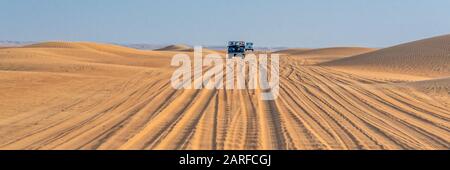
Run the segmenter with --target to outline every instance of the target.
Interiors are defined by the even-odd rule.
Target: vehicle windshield
[[[228,52],[237,53],[241,53],[245,52],[245,47],[237,46],[229,46],[228,48]]]

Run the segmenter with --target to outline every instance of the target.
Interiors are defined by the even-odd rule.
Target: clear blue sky
[[[249,40],[254,41],[255,45],[270,46],[311,47],[340,46],[359,46],[382,47],[413,40],[450,33],[450,0],[444,0],[277,0],[127,0],[0,0],[0,40],[37,41],[56,40],[110,42],[123,43],[144,43],[163,44],[182,43],[194,45],[223,45],[229,40]]]

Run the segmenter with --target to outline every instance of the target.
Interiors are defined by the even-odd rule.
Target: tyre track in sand
[[[399,85],[392,81],[376,79],[359,75],[355,75],[319,66],[305,65],[305,59],[283,56],[280,59],[280,95],[278,99],[271,101],[260,100],[262,93],[267,91],[259,89],[195,89],[175,90],[170,85],[170,74],[150,71],[144,71],[120,81],[114,79],[99,82],[115,82],[117,86],[109,97],[101,100],[89,100],[96,92],[89,92],[76,100],[45,107],[6,119],[0,120],[0,126],[5,127],[0,134],[7,137],[0,139],[0,149],[450,149],[450,107],[417,90]],[[80,87],[79,91],[87,91],[92,87],[99,85],[90,80],[85,87]],[[57,111],[56,106],[69,108],[63,112]],[[245,81],[248,81],[248,68]],[[193,81],[204,81],[199,78]]]

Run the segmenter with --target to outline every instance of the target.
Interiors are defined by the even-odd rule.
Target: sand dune
[[[87,48],[80,43],[70,42],[42,42],[44,43],[39,43],[23,46],[25,48],[67,48],[78,49]]]
[[[372,48],[356,47],[332,47],[330,48],[309,49],[304,49],[300,48],[283,50],[276,52],[277,53],[282,53],[292,55],[310,55],[331,56],[349,56],[356,55],[369,52],[376,50]]]
[[[142,54],[146,52],[130,48],[117,45],[108,44],[104,44],[88,42],[42,42],[44,43],[40,43],[23,46],[23,48],[57,48],[67,49],[94,50],[98,52],[119,53],[119,54],[132,53]]]
[[[98,69],[107,72],[110,67],[112,72],[117,67],[129,68],[124,70],[136,70],[136,66],[148,67],[149,68],[164,67],[168,68],[169,66],[164,63],[170,62],[172,55],[174,54],[167,52],[144,51],[113,45],[92,43],[54,42],[47,43],[41,43],[19,48],[13,48],[5,49],[0,51],[0,56],[2,59],[2,63],[0,63],[0,67],[2,70],[25,71],[40,71],[63,72],[73,72],[84,71],[90,74],[95,74],[98,72],[92,70]]]
[[[177,44],[175,45],[171,45],[158,49],[154,50],[157,51],[177,51],[192,52],[193,50],[193,48],[189,46],[182,44]]]
[[[444,90],[448,92],[450,92],[450,78],[443,78],[439,79],[435,79],[431,80],[421,81],[410,83],[412,85],[421,88],[431,89]]]
[[[153,51],[162,51],[179,52],[194,52],[194,48],[186,45],[180,44],[176,44],[178,45],[170,45],[163,48],[157,49]],[[207,53],[223,53],[226,51],[222,50],[213,50],[206,48],[202,47],[202,52]]]
[[[285,49],[277,51],[273,52],[275,53],[286,54],[296,54],[311,50],[313,49],[307,48],[288,48],[290,49]]]
[[[450,105],[450,78],[446,77],[448,78],[441,78],[429,80],[413,82],[407,84],[422,91],[435,96],[442,97],[443,97],[445,102],[446,100]]]
[[[450,35],[441,36],[403,44],[379,50],[369,53],[320,64],[323,66],[337,66],[355,69],[361,69],[375,71],[401,73],[411,75],[416,75],[434,77],[450,76]]]
[[[356,47],[332,47],[330,48],[308,49],[300,48],[288,49],[275,52],[284,55],[299,57],[301,57],[306,60],[304,61],[310,65],[334,60],[343,58],[344,57],[348,57],[356,55],[370,52],[375,50],[377,50],[372,48]]]
[[[378,79],[366,74],[354,74],[327,67],[311,65],[306,62],[308,58],[288,55],[280,58],[280,97],[273,101],[260,101],[261,90],[228,90],[220,89],[176,90],[171,87],[170,80],[173,69],[170,65],[171,58],[177,51],[143,51],[105,44],[85,43],[53,43],[37,44],[20,48],[0,49],[0,140],[0,149],[450,149],[450,105],[420,89],[421,84],[431,84],[427,82],[406,82],[403,76],[392,75],[389,79]],[[446,85],[448,80],[437,80],[437,86]],[[318,57],[329,55],[316,51]],[[410,77],[410,81],[418,80]]]

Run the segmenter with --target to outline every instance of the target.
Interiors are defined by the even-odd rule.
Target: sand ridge
[[[338,60],[331,61],[321,64],[322,66],[347,67],[345,68],[355,69],[375,71],[400,73],[412,75],[417,75],[435,77],[441,77],[450,76],[450,34],[436,37],[420,40],[391,47],[382,49],[372,52]]]
[[[192,52],[193,50],[193,48],[187,45],[181,44],[177,44],[175,45],[171,45],[158,49],[154,50],[157,51],[179,51]]]
[[[309,49],[307,48],[299,48],[287,49],[274,52],[282,55],[289,56],[293,56],[302,58],[306,62],[303,64],[307,64],[312,65],[329,61],[331,61],[343,58],[375,51],[376,49],[372,48],[358,47],[330,47],[328,48]]]
[[[343,56],[350,56],[359,54],[366,53],[377,50],[373,48],[357,47],[331,47],[329,48],[322,48],[314,49],[302,48],[298,48],[282,50],[276,52],[274,53],[279,53],[293,55],[320,55],[325,56],[323,55]]]

